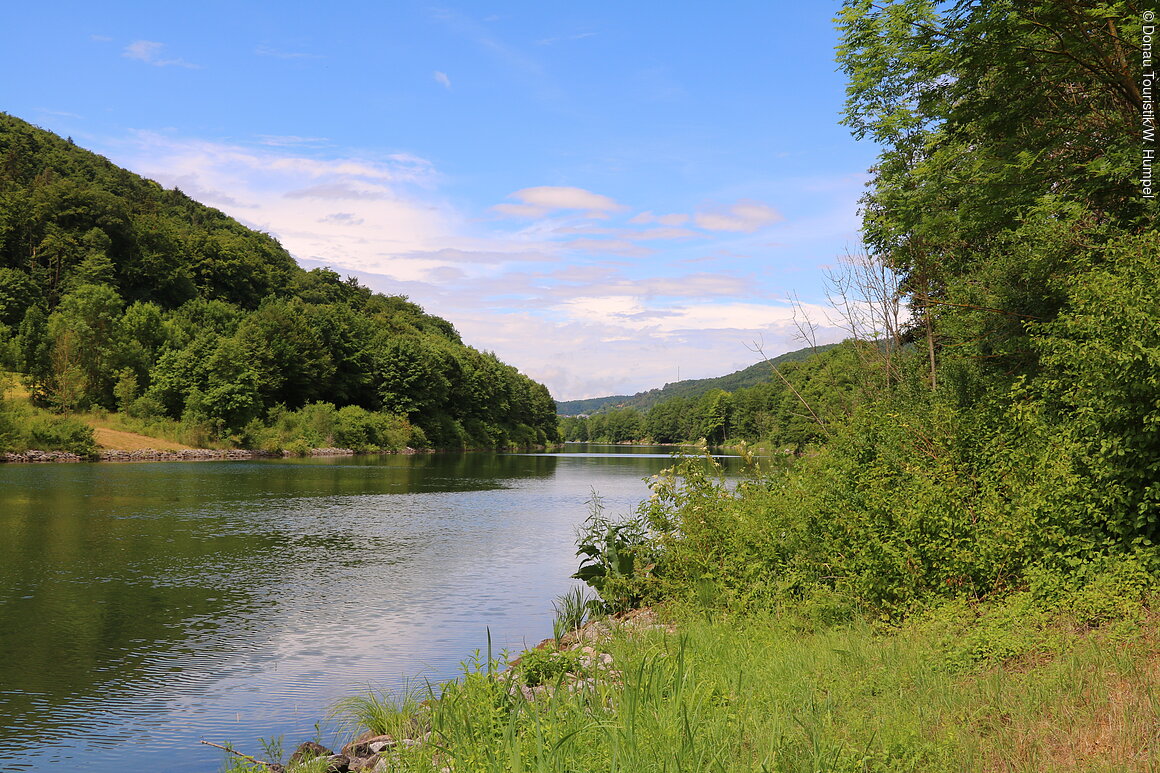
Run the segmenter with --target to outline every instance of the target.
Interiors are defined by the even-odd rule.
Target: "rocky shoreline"
[[[296,457],[300,455],[289,451],[272,451],[237,449],[196,449],[174,450],[141,449],[132,451],[118,450],[101,450],[93,458],[62,451],[45,451],[31,450],[19,453],[7,452],[0,454],[0,463],[43,463],[196,461],[245,460],[252,459]],[[355,450],[339,448],[319,448],[310,450],[306,456],[317,457],[340,456],[352,456],[357,454]],[[379,453],[402,454],[417,454],[423,451],[408,447],[398,451]]]

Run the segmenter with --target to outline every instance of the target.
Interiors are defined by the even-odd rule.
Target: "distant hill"
[[[693,399],[713,390],[720,389],[730,392],[769,381],[773,376],[769,363],[776,365],[804,360],[816,354],[830,349],[839,344],[830,344],[817,347],[810,347],[786,353],[767,361],[760,362],[730,374],[714,378],[684,380],[632,395],[621,395],[556,402],[557,415],[572,416],[597,413],[620,408],[634,408],[644,413],[653,405],[678,396]]]
[[[277,240],[210,208],[11,115],[0,113],[0,369],[20,372],[33,404],[63,413],[97,410],[118,411],[140,422],[169,422],[195,428],[207,439],[262,448],[271,427],[284,427],[308,448],[340,443],[357,448],[419,446],[443,448],[524,446],[556,440],[558,425],[549,391],[490,354],[466,346],[450,322],[427,313],[403,296],[381,295],[328,269],[303,270]],[[0,423],[0,452],[7,432]]]

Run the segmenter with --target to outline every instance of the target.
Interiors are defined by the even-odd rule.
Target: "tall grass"
[[[1000,660],[973,661],[953,646],[957,628],[944,616],[912,621],[900,629],[885,629],[865,619],[816,630],[803,620],[764,616],[709,620],[700,614],[681,618],[678,636],[656,631],[616,635],[606,644],[619,674],[571,684],[561,677],[554,690],[528,699],[509,673],[496,674],[497,663],[475,659],[459,681],[429,691],[429,711],[419,724],[432,732],[428,742],[395,752],[392,765],[407,771],[677,771],[767,771],[783,773],[878,771],[1147,771],[1160,769],[1160,717],[1157,691],[1160,651],[1155,616],[1146,616],[1133,631],[1072,627],[1055,620],[1031,648]],[[348,699],[343,706],[351,717],[377,731],[399,726],[401,716],[415,726],[415,702],[390,709]]]

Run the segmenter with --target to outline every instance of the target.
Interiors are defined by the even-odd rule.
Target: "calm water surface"
[[[463,658],[485,645],[488,627],[496,648],[519,648],[551,635],[552,600],[569,588],[576,564],[572,534],[587,515],[586,501],[595,489],[611,513],[626,513],[648,492],[642,479],[670,464],[669,449],[568,445],[563,453],[440,455],[233,462],[0,466],[0,771],[40,771],[71,763],[83,771],[216,771],[223,755],[198,741],[232,742],[243,751],[259,752],[258,739],[284,736],[288,747],[321,731],[324,741],[336,740],[325,711],[338,699],[374,687],[397,688],[408,682],[452,678]]]

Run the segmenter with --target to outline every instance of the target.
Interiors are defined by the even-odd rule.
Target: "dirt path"
[[[144,449],[167,450],[191,450],[192,447],[166,440],[99,426],[93,425],[96,444],[102,449],[131,451]]]

